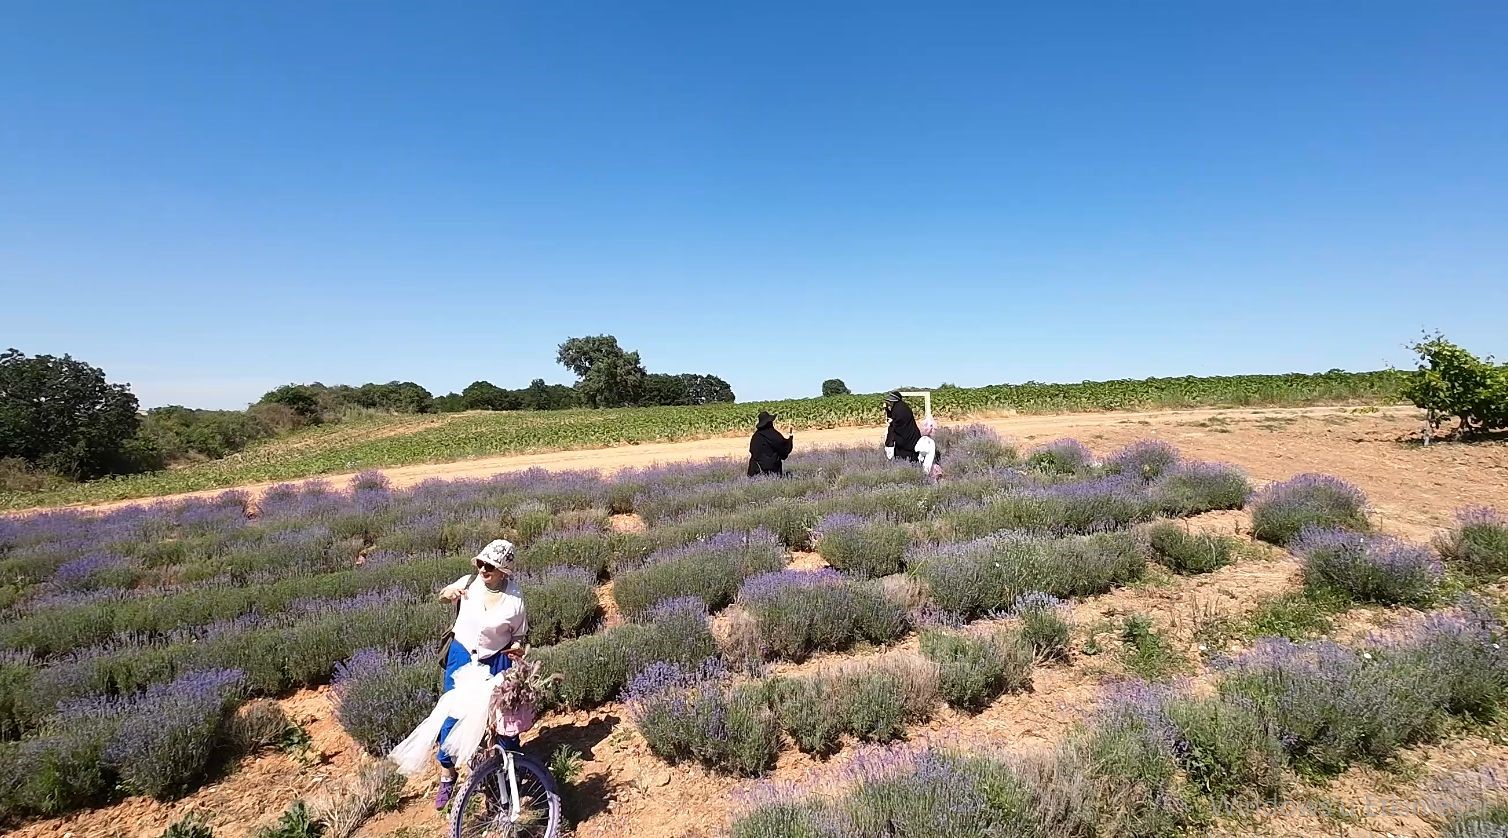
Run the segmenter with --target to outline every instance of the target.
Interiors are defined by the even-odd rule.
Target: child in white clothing
[[[922,422],[920,428],[922,435],[916,445],[916,449],[922,470],[931,482],[936,482],[941,476],[937,446],[933,435],[937,428],[936,422],[929,417]]]

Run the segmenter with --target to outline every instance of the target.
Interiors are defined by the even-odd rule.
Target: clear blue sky
[[[902,383],[1060,381],[1153,375],[1365,369],[1409,362],[1404,343],[1435,327],[1480,353],[1508,353],[1508,2],[815,3],[571,2],[382,3],[6,2],[0,47],[0,345],[84,358],[132,385],[144,403],[238,408],[280,382],[414,379],[440,395],[482,377],[504,386],[569,379],[553,352],[564,337],[612,332],[656,371],[720,373],[744,399],[810,395],[831,375],[867,392]]]

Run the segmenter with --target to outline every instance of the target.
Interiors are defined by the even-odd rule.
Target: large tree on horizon
[[[32,466],[76,479],[90,479],[130,467],[131,446],[141,424],[138,401],[127,385],[109,383],[103,370],[65,355],[60,358],[48,355],[29,357],[14,348],[0,354],[0,458],[18,457]]]
[[[578,379],[576,386],[587,406],[600,408],[632,405],[637,403],[647,375],[638,352],[626,352],[612,335],[569,338],[558,347],[557,361],[575,374]]]

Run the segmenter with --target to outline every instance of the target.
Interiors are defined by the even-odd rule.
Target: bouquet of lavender
[[[540,675],[542,664],[538,661],[519,660],[501,674],[492,694],[489,710],[489,714],[496,732],[504,736],[516,736],[532,727],[537,717],[538,709],[544,704],[550,685],[561,677],[558,673],[545,676]]]

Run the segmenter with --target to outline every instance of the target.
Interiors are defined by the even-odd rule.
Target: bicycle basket
[[[494,711],[492,721],[495,732],[503,736],[518,736],[532,728],[537,720],[537,709],[531,704],[521,704],[511,708],[499,708]]]

